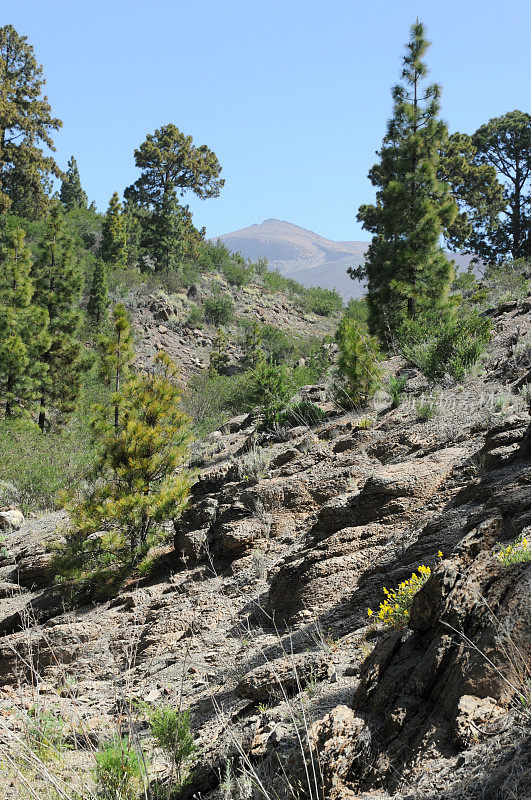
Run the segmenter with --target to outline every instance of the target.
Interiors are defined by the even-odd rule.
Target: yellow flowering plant
[[[409,620],[411,604],[414,596],[431,575],[431,568],[424,565],[420,565],[417,570],[409,579],[402,582],[397,589],[391,591],[384,587],[383,591],[386,596],[383,602],[380,604],[378,613],[369,608],[367,613],[370,619],[376,612],[377,614],[377,619],[383,623],[386,627],[393,627],[397,628],[406,626]]]
[[[495,554],[497,558],[504,566],[510,566],[519,563],[531,561],[531,541],[529,540],[522,534],[515,542],[504,547]]]

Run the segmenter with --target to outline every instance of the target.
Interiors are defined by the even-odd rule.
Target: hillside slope
[[[69,520],[63,512],[28,521],[20,530],[8,533],[0,566],[0,672],[2,715],[0,780],[6,800],[21,797],[22,779],[5,754],[19,753],[35,706],[58,720],[70,745],[51,765],[72,791],[93,781],[93,749],[119,732],[132,731],[152,764],[152,786],[168,786],[170,767],[152,743],[142,706],[188,708],[197,748],[189,782],[175,798],[303,798],[317,800],[495,799],[530,796],[528,683],[531,654],[531,564],[503,565],[495,554],[518,536],[531,533],[531,429],[520,387],[531,380],[531,297],[492,310],[495,332],[481,373],[471,374],[463,384],[440,387],[433,418],[422,421],[417,408],[431,390],[421,374],[396,357],[385,363],[388,373],[407,375],[407,398],[394,410],[389,403],[348,414],[326,401],[319,386],[306,391],[323,406],[328,418],[314,428],[303,426],[273,435],[258,432],[251,414],[232,420],[205,440],[195,455],[200,470],[189,509],[175,524],[174,544],[159,552],[159,572],[127,583],[116,598],[76,607],[66,585],[50,584],[51,542],[60,541]],[[368,618],[367,608],[377,609],[385,587],[396,587],[422,565],[431,566],[432,576],[415,600],[408,628],[388,629]],[[47,764],[34,758],[28,770],[37,796],[45,796]]]

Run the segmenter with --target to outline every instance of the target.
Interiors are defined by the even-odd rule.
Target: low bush
[[[423,421],[427,421],[433,418],[436,414],[438,410],[438,405],[436,397],[426,397],[416,402],[415,409],[416,413],[419,419]]]
[[[100,750],[95,753],[95,759],[96,763],[95,776],[99,794],[102,800],[130,800],[135,797],[141,780],[143,776],[143,765],[141,759],[129,740],[125,737],[104,744]]]
[[[152,735],[156,744],[164,753],[172,765],[172,775],[170,779],[174,790],[181,791],[189,781],[191,776],[189,770],[190,762],[198,748],[194,744],[190,724],[189,712],[167,707],[145,708]]]
[[[398,377],[392,376],[389,380],[387,390],[392,400],[392,408],[398,408],[404,397],[404,392],[407,382],[407,377],[406,375]]]
[[[16,502],[24,513],[40,510],[55,510],[63,506],[62,494],[78,483],[80,474],[84,472],[93,458],[93,449],[89,434],[88,425],[83,413],[79,412],[72,417],[64,428],[42,433],[36,424],[29,420],[14,420],[0,421],[0,451],[2,455],[2,462],[0,468],[0,479],[14,487],[11,498],[5,502]]]
[[[185,324],[190,328],[199,328],[204,324],[205,320],[205,315],[203,310],[201,307],[194,304],[190,308]]]
[[[268,472],[271,459],[271,454],[265,449],[254,445],[241,459],[238,468],[240,479],[252,482],[258,482],[261,478],[266,476]]]
[[[234,316],[234,304],[232,300],[229,296],[218,293],[211,295],[205,299],[203,307],[205,320],[209,324],[218,327],[230,324]]]
[[[345,307],[344,316],[355,320],[361,323],[368,323],[369,313],[367,300],[363,298],[358,299],[354,298],[351,298]]]
[[[294,427],[302,425],[312,426],[317,424],[326,418],[326,414],[321,408],[311,401],[301,401],[288,408],[285,412],[280,415],[279,424],[283,426]]]
[[[245,264],[242,258],[241,260],[231,260],[224,263],[222,267],[222,273],[224,277],[231,286],[242,287],[250,282],[252,275],[252,268]]]
[[[301,297],[300,304],[305,311],[314,313],[318,315],[328,317],[339,313],[343,308],[343,301],[338,292],[320,287],[313,287],[306,290]]]
[[[399,333],[399,347],[404,357],[418,368],[431,382],[435,382],[448,375],[459,381],[463,379],[483,353],[490,338],[491,330],[491,322],[475,312],[453,316],[427,316],[414,320],[410,320],[403,325]]]
[[[377,618],[387,627],[396,628],[405,627],[409,621],[411,605],[414,596],[429,578],[431,574],[431,569],[426,566],[422,565],[418,567],[417,573],[413,573],[410,579],[402,582],[396,590],[390,591],[384,587],[385,600],[380,605],[377,614]],[[372,617],[374,612],[369,607],[367,616]]]
[[[526,536],[523,534],[512,543],[503,548],[496,553],[497,559],[505,566],[511,566],[520,563],[526,563],[531,561],[531,540],[528,540]]]

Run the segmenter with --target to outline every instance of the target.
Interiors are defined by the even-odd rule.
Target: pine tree
[[[262,336],[260,326],[258,322],[254,321],[244,331],[242,343],[243,355],[243,362],[246,367],[254,368],[265,356],[262,347]]]
[[[225,371],[230,361],[227,346],[228,345],[227,338],[222,328],[219,328],[213,342],[213,347],[209,356],[209,369],[211,373],[224,374]]]
[[[95,264],[92,279],[87,306],[87,313],[97,327],[99,327],[103,321],[108,304],[108,297],[105,262],[101,259],[98,259]]]
[[[84,364],[80,338],[81,317],[79,303],[82,286],[82,276],[74,253],[72,240],[65,233],[63,216],[60,208],[57,204],[50,212],[45,235],[32,271],[35,288],[34,303],[47,311],[49,321],[50,345],[42,357],[47,371],[40,385],[40,398],[39,427],[44,430],[48,411],[53,409],[62,413],[72,412],[79,394]]]
[[[344,404],[346,399],[348,403],[356,405],[365,402],[378,387],[381,378],[380,353],[380,346],[377,338],[370,335],[365,325],[348,316],[343,316],[335,336],[339,348],[338,361],[338,371],[343,383],[339,385],[338,398],[339,402]]]
[[[423,24],[417,21],[411,28],[411,37],[403,62],[402,78],[404,84],[393,88],[394,111],[379,153],[380,161],[369,172],[370,181],[377,187],[376,204],[360,206],[358,217],[364,228],[374,234],[362,270],[350,270],[351,276],[367,278],[371,329],[383,338],[395,333],[403,320],[423,310],[443,303],[452,275],[452,268],[440,245],[441,236],[456,217],[457,208],[446,184],[438,179],[439,152],[447,137],[446,125],[439,118],[440,87],[435,84],[423,86],[428,71],[423,59],[429,45]]]
[[[113,307],[110,333],[106,335],[101,335],[97,343],[99,375],[104,382],[113,389],[114,425],[116,431],[118,431],[120,418],[120,390],[123,382],[129,380],[131,367],[134,360],[133,336],[129,316],[125,308],[121,303]]]
[[[194,146],[192,137],[184,134],[173,124],[168,124],[147,135],[146,139],[134,153],[136,166],[142,170],[141,177],[125,191],[126,197],[130,198],[147,208],[161,208],[164,196],[168,191],[175,190],[182,196],[189,190],[202,199],[218,196],[225,181],[219,177],[221,168],[215,153],[205,145]]]
[[[155,208],[150,218],[146,219],[144,223],[144,234],[142,238],[142,243],[152,257],[156,271],[176,268],[182,261],[184,250],[185,226],[181,208],[177,200],[175,190],[169,190],[164,194],[161,205]]]
[[[142,554],[149,536],[156,524],[176,516],[185,506],[192,480],[180,469],[188,451],[189,421],[180,408],[180,394],[175,367],[167,355],[161,351],[155,358],[154,368],[124,383],[119,392],[122,412],[118,427],[110,420],[105,407],[100,407],[94,423],[97,458],[93,474],[94,492],[73,510],[74,521],[81,530],[87,533],[104,528],[120,532],[133,560]]]
[[[60,199],[66,210],[69,211],[75,208],[87,208],[88,197],[82,188],[77,163],[75,157],[71,155],[66,173],[61,185],[60,194]]]
[[[477,149],[476,160],[481,164],[493,166],[500,176],[504,186],[505,213],[498,228],[490,238],[489,249],[484,255],[495,259],[511,254],[514,259],[531,257],[531,114],[515,110],[497,118],[492,119],[476,131],[471,140]]]
[[[16,213],[33,218],[38,216],[46,209],[48,195],[51,188],[50,175],[61,177],[61,172],[52,157],[44,153],[41,144],[53,151],[52,131],[60,129],[62,122],[51,115],[51,109],[47,99],[42,93],[44,83],[42,67],[36,61],[33,49],[27,42],[27,38],[19,35],[12,25],[6,25],[0,30],[0,212],[10,209]]]
[[[5,418],[11,417],[15,408],[27,407],[37,396],[38,386],[45,373],[45,368],[41,360],[42,354],[50,344],[48,332],[48,314],[44,309],[35,307],[32,303],[34,288],[30,277],[31,267],[31,257],[29,249],[25,245],[25,232],[19,228],[8,232],[0,251],[0,391]]]
[[[110,200],[103,226],[103,235],[101,249],[101,253],[104,260],[116,267],[124,267],[127,263],[127,235],[126,224],[121,203],[117,192],[114,192]]]
[[[128,200],[124,203],[123,212],[123,219],[125,227],[126,246],[127,254],[127,265],[133,267],[139,263],[141,258],[141,244],[142,230],[141,221],[143,216],[147,216],[148,212],[144,209],[135,205],[133,201]]]

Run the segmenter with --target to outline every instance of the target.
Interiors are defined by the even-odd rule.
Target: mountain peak
[[[346,299],[352,296],[360,296],[362,289],[360,283],[350,279],[347,272],[348,267],[362,264],[367,244],[363,242],[336,242],[286,220],[269,218],[261,222],[218,237],[230,250],[240,252],[243,256],[251,259],[266,258],[269,262],[271,267],[309,287],[318,286],[337,290]]]

